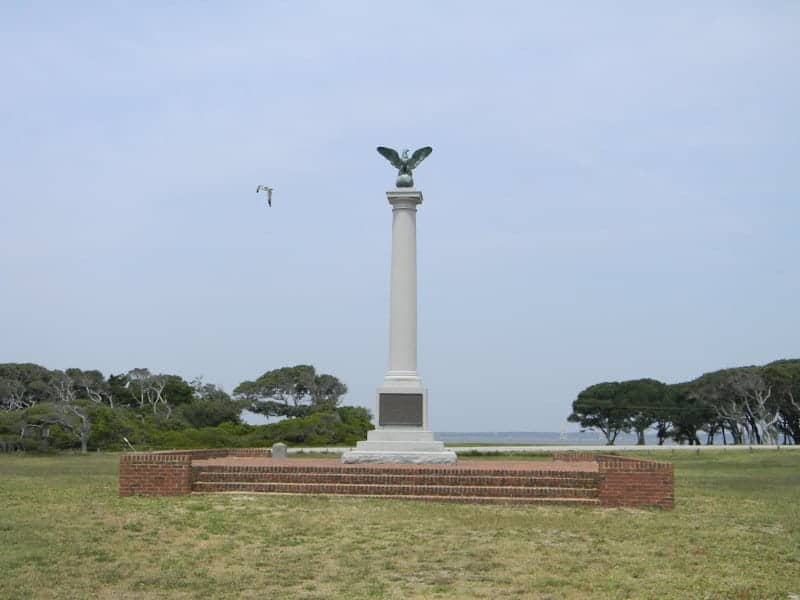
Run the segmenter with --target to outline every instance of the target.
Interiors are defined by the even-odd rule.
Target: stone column
[[[398,189],[387,193],[388,200],[392,207],[393,214],[392,227],[391,281],[390,294],[390,336],[389,369],[386,375],[386,382],[411,380],[419,382],[417,371],[417,295],[416,221],[417,206],[424,200],[420,191]]]
[[[359,442],[356,448],[343,454],[342,462],[349,463],[456,463],[456,454],[451,450],[445,449],[443,443],[435,440],[428,424],[427,394],[417,370],[417,295],[416,220],[417,206],[423,202],[422,193],[413,189],[397,189],[386,193],[392,208],[392,260],[391,264],[389,368],[382,384],[377,390],[376,417],[376,429],[368,432],[368,440]]]

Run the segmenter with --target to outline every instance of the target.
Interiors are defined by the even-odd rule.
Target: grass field
[[[676,508],[672,511],[584,508],[478,506],[335,498],[208,495],[176,498],[117,498],[118,455],[0,456],[0,598],[309,598],[543,598],[788,598],[800,593],[800,452],[731,452],[669,455],[676,466]]]

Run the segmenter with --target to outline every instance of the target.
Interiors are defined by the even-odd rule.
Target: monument
[[[369,431],[367,440],[359,442],[356,448],[343,454],[342,463],[370,463],[449,464],[457,462],[455,452],[444,448],[444,443],[434,440],[428,419],[428,394],[417,371],[417,291],[416,218],[417,208],[423,201],[423,194],[414,188],[412,171],[433,151],[431,147],[417,149],[409,158],[407,149],[401,155],[391,148],[377,147],[378,151],[398,170],[396,189],[387,192],[388,203],[393,207],[391,264],[389,369],[377,391],[376,415],[376,429]]]

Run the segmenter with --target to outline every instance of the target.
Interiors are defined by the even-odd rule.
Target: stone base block
[[[342,454],[342,462],[346,464],[454,464],[458,461],[455,452],[451,450],[431,451],[426,452],[414,451],[389,451],[356,449]]]
[[[434,440],[433,432],[417,429],[377,429],[369,431],[367,440],[358,442],[356,448],[343,454],[341,462],[352,464],[365,463],[382,464],[454,464],[457,460],[455,452],[445,448],[443,442]]]
[[[411,429],[395,428],[384,428],[380,429],[375,429],[367,431],[367,442],[434,442],[443,447],[443,442],[435,442],[433,432],[416,428]]]

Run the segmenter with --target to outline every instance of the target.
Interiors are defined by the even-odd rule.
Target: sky
[[[8,2],[0,4],[0,128],[0,362],[33,362],[51,368],[99,369],[107,375],[139,367],[219,384],[226,390],[282,365],[311,364],[348,384],[347,404],[371,407],[388,365],[391,210],[385,195],[396,175],[374,147],[435,149],[413,176],[424,197],[418,216],[419,373],[428,389],[431,428],[436,431],[560,431],[579,391],[596,382],[650,377],[674,384],[716,369],[800,357],[800,76],[800,4],[793,2],[340,2]],[[272,209],[254,191],[259,183],[275,187]]]

